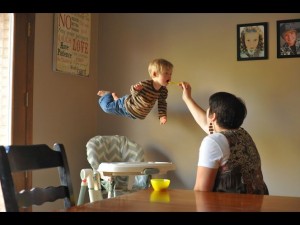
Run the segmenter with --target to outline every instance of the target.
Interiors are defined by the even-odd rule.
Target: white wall
[[[140,80],[148,79],[147,68],[148,62],[154,58],[163,57],[174,63],[173,80],[178,81],[186,80],[192,84],[194,99],[206,108],[208,97],[216,91],[228,91],[236,94],[245,100],[248,108],[248,115],[243,126],[249,131],[256,143],[261,156],[263,173],[266,182],[272,195],[300,196],[299,180],[300,165],[297,160],[300,156],[298,135],[300,131],[299,124],[300,105],[299,101],[300,91],[299,85],[300,81],[300,58],[278,59],[276,49],[276,20],[300,18],[300,14],[241,14],[237,13],[231,14],[200,14],[168,13],[164,14],[140,13],[113,14],[106,13],[100,14],[99,25],[99,89],[105,89],[117,92],[120,96],[129,92],[130,85]],[[147,151],[147,158],[153,160],[170,160],[177,164],[177,172],[168,174],[172,178],[171,187],[193,189],[196,172],[199,145],[205,134],[195,123],[192,117],[181,99],[181,92],[179,88],[170,86],[168,101],[168,121],[166,125],[159,125],[155,107],[146,119],[142,121],[138,120],[134,121],[105,114],[99,108],[97,115],[99,119],[98,126],[98,134],[118,134],[125,135],[143,145]],[[245,61],[237,61],[237,52],[236,28],[237,24],[255,23],[266,21],[269,25],[269,59],[265,60]]]

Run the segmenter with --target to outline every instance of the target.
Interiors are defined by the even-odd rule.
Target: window
[[[17,144],[32,144],[32,120],[33,98],[33,83],[34,47],[35,13],[0,13],[0,145]],[[14,173],[14,178],[17,191],[24,189],[24,187],[31,188],[32,184],[32,174],[25,172]],[[0,211],[3,211],[2,190],[0,185]],[[29,208],[22,211],[32,211]]]
[[[6,145],[11,143],[11,113],[12,79],[12,58],[13,48],[12,50],[13,44],[13,14],[9,13],[0,13],[0,145]]]

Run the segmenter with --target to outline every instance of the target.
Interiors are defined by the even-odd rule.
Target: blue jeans
[[[109,114],[118,115],[131,118],[132,119],[137,119],[132,115],[126,110],[124,102],[128,95],[126,95],[122,97],[115,101],[111,93],[108,93],[104,95],[99,99],[99,104],[103,111]]]

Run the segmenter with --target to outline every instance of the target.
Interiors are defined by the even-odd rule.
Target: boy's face
[[[154,77],[154,80],[158,82],[161,86],[167,86],[169,81],[171,81],[172,73],[173,70],[170,68],[166,68],[161,71],[163,72],[158,72],[157,76]]]

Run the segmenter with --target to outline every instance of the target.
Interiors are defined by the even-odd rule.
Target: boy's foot
[[[101,97],[106,94],[111,92],[107,91],[101,90],[99,91],[98,91],[97,95]]]
[[[115,101],[119,99],[119,97],[115,94],[117,93],[112,93],[113,98]]]

